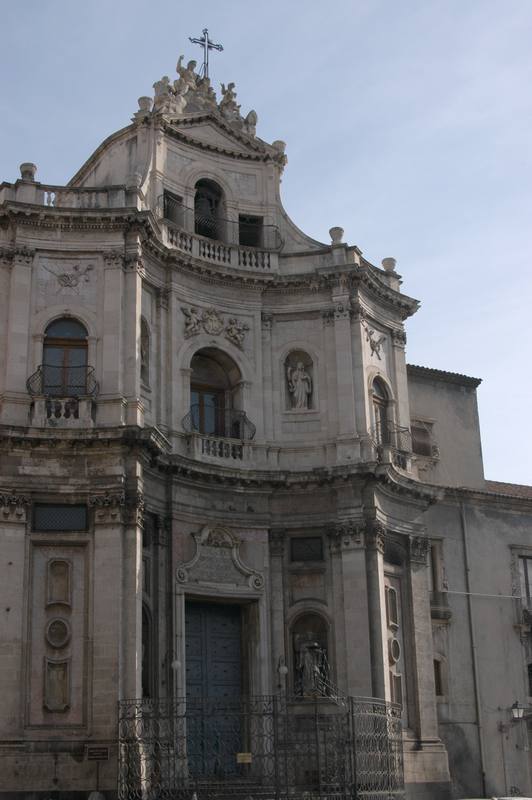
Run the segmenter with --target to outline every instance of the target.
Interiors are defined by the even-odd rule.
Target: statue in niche
[[[300,646],[296,661],[296,683],[295,687],[297,695],[306,697],[311,696],[326,696],[329,682],[329,667],[325,649],[310,636],[300,644]]]
[[[286,366],[287,385],[291,400],[291,409],[302,410],[310,409],[310,399],[312,391],[312,380],[310,375],[302,361],[297,361],[295,368],[289,364]]]

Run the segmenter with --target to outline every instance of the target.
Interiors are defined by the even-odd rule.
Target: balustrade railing
[[[404,793],[401,708],[378,699],[347,697],[336,703],[332,698],[301,699],[277,695],[267,696],[209,698],[191,697],[166,700],[133,700],[119,702],[119,800],[158,800],[162,798],[209,800],[246,797],[326,800],[402,800]]]

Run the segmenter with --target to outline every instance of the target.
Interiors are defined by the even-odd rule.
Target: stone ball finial
[[[138,98],[138,102],[139,110],[140,111],[147,114],[150,112],[152,105],[152,98],[147,96],[143,96]]]
[[[342,244],[342,238],[344,234],[344,229],[340,227],[332,227],[329,231],[330,236],[332,245]]]
[[[396,259],[392,257],[387,257],[381,260],[382,266],[385,271],[390,272],[395,272],[396,263],[397,263]]]
[[[25,162],[20,165],[20,171],[22,180],[31,181],[33,182],[35,179],[35,174],[37,170],[37,166],[31,162]]]

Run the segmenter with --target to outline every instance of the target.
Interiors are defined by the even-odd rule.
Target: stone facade
[[[36,182],[34,165],[24,164],[20,181],[0,184],[0,529],[4,576],[0,586],[3,620],[0,667],[5,709],[0,718],[0,797],[70,797],[98,789],[111,798],[117,793],[118,701],[185,697],[195,679],[207,687],[213,676],[192,677],[191,608],[203,614],[216,605],[238,607],[242,641],[237,691],[250,695],[290,694],[303,706],[311,695],[373,697],[401,703],[407,798],[444,798],[531,790],[525,723],[509,721],[513,700],[529,701],[528,665],[532,660],[525,559],[532,555],[532,490],[484,481],[474,378],[406,365],[404,324],[419,304],[402,292],[394,258],[375,267],[333,227],[330,245],[314,241],[294,226],[281,205],[279,187],[286,160],[284,142],[265,143],[255,135],[256,113],[242,117],[230,83],[218,105],[209,85],[180,63],[175,85],[164,78],[155,84],[155,101],[142,97],[131,124],[105,140],[65,187]],[[322,685],[309,688],[305,664],[319,652]]]

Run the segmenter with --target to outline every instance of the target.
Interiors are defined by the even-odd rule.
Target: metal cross
[[[208,29],[204,28],[202,32],[203,36],[200,38],[195,38],[189,37],[189,42],[198,44],[203,47],[204,51],[203,72],[203,77],[208,79],[209,76],[208,72],[209,60],[209,50],[213,49],[219,51],[223,51],[223,46],[220,44],[216,44],[209,40],[208,33]]]

